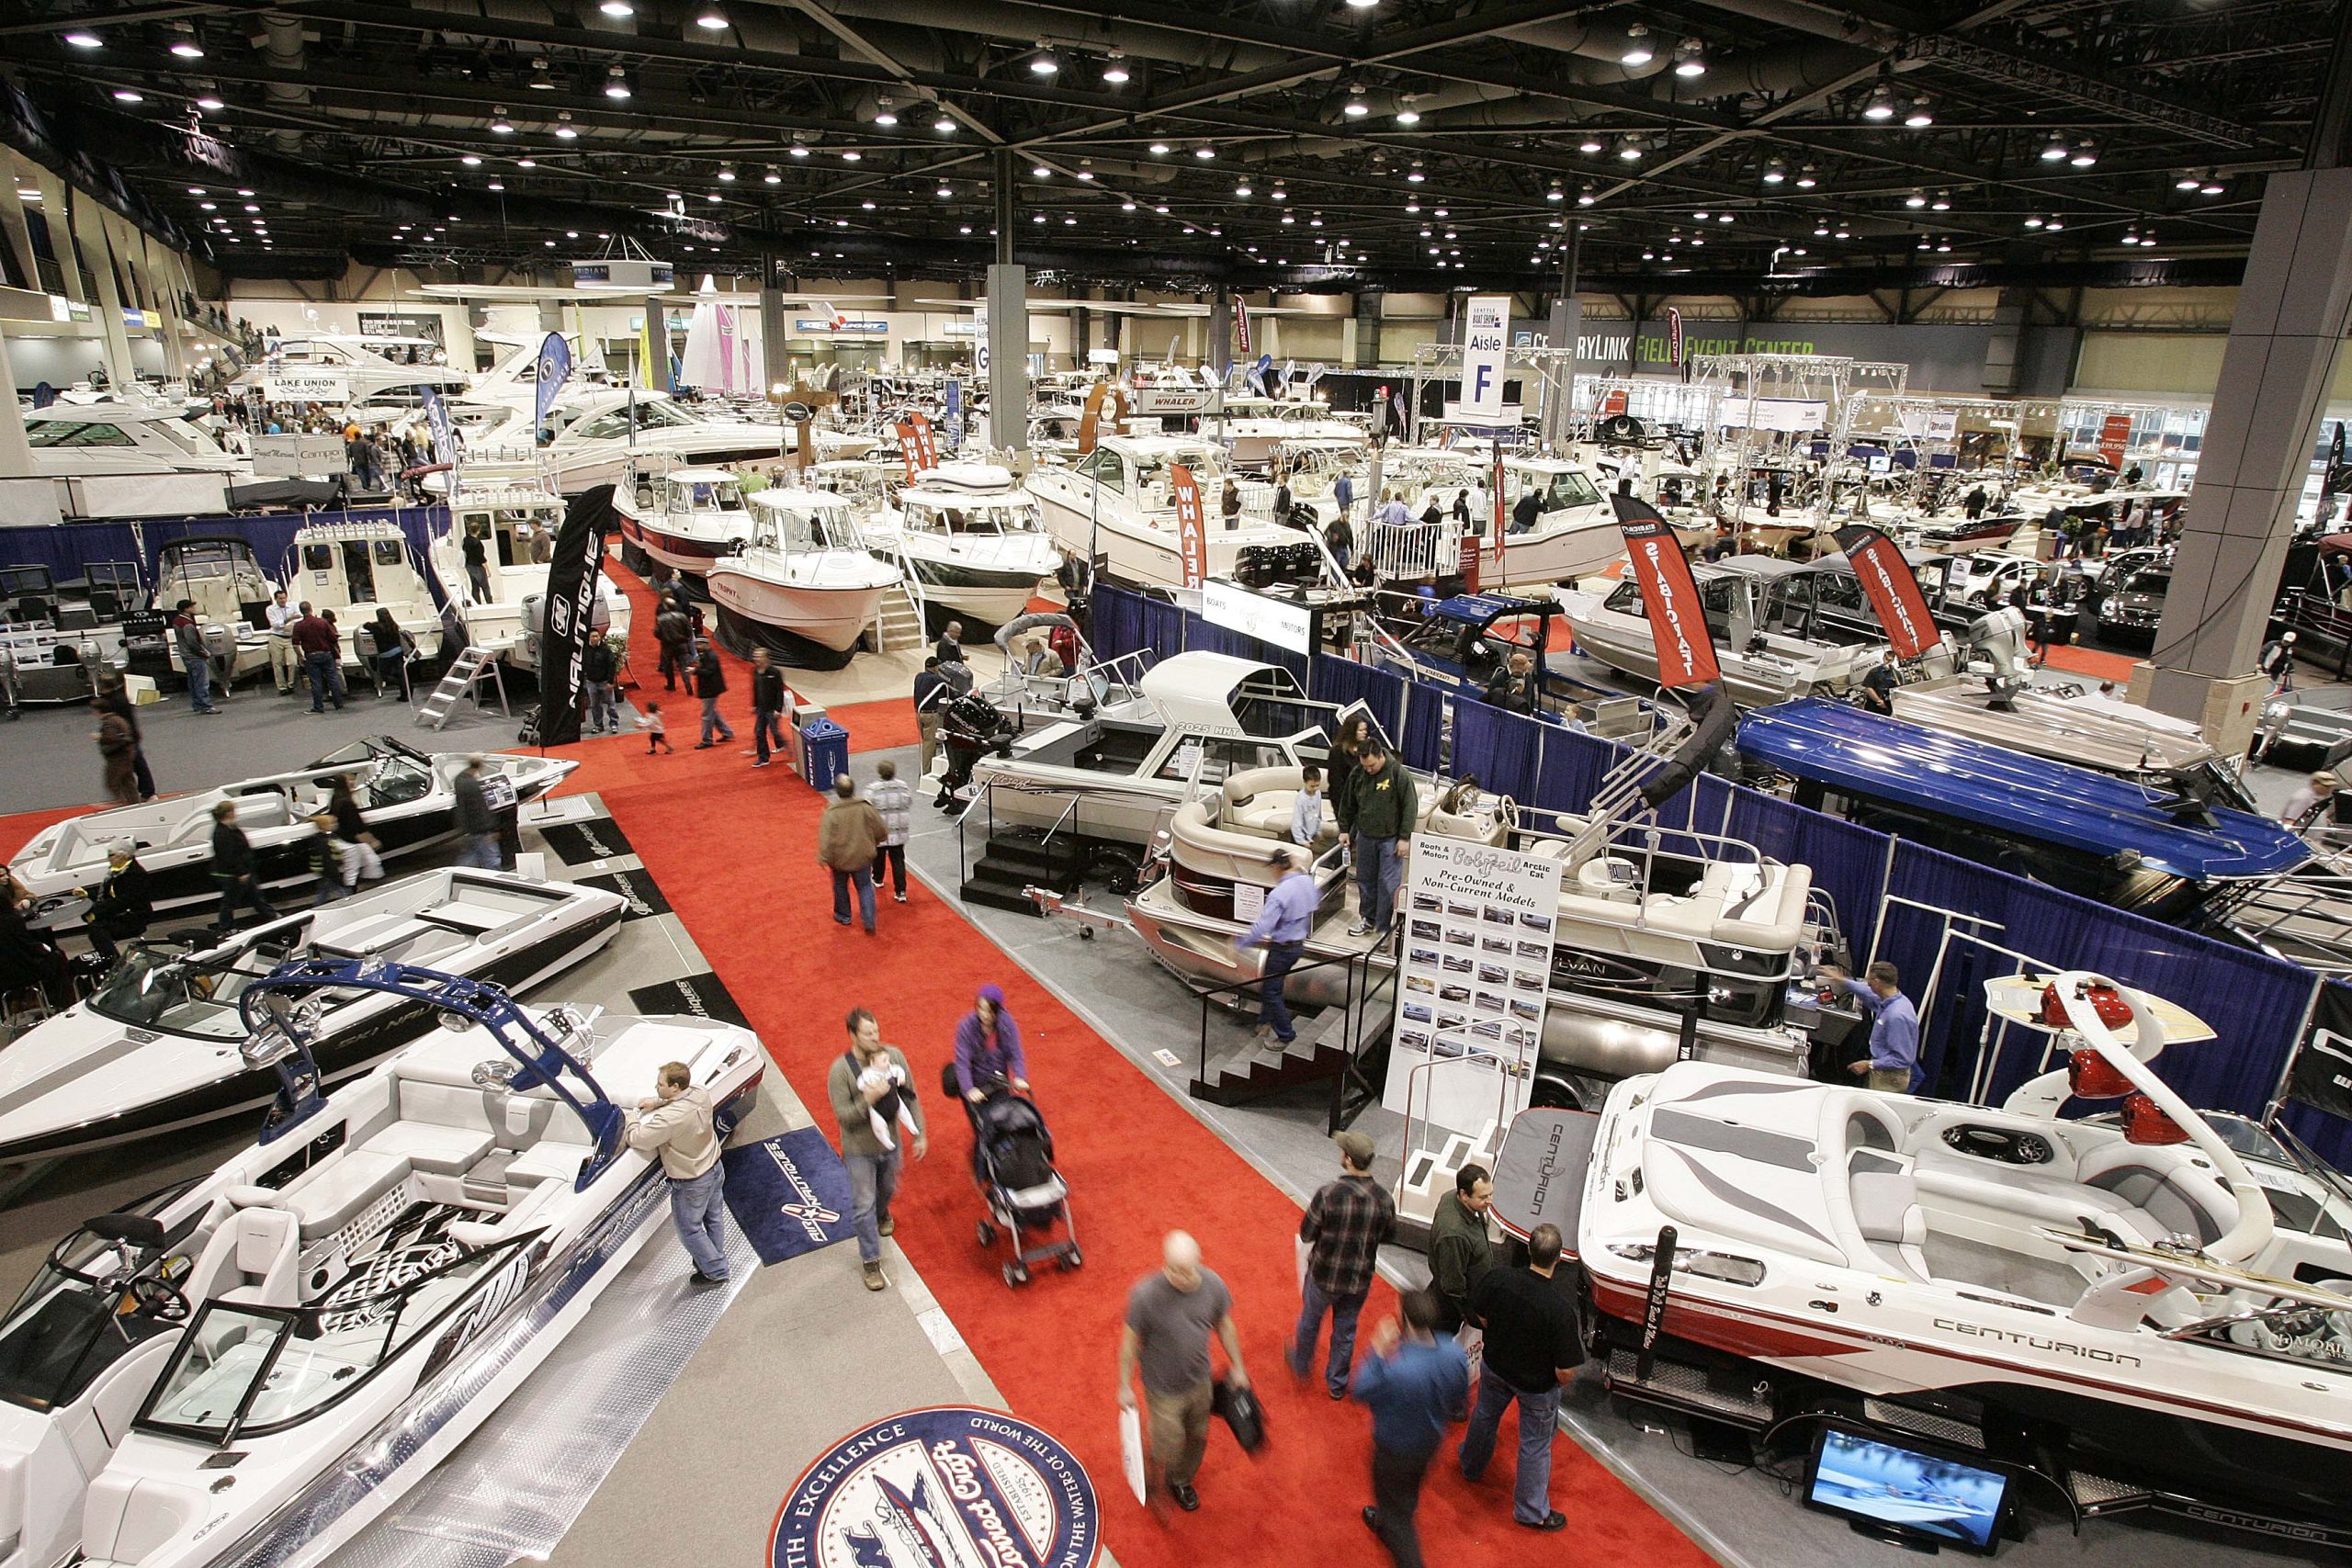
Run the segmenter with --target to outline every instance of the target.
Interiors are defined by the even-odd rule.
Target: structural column
[[[95,201],[76,201],[74,205],[73,229],[76,246],[89,265],[98,296],[94,310],[101,317],[103,348],[110,380],[119,394],[136,384],[135,366],[123,321],[123,307],[111,244]]]
[[[2332,168],[2271,174],[2244,276],[2163,615],[2144,681],[2134,678],[2151,707],[2203,723],[2208,740],[2222,755],[2238,755],[2250,737],[2265,684],[2254,671],[2314,446],[2333,369],[2352,316],[2352,169]]]
[[[660,295],[649,295],[644,299],[645,330],[642,340],[649,352],[649,363],[644,379],[652,389],[674,393],[675,388],[671,367],[671,344],[664,301]]]
[[[760,292],[760,317],[762,331],[762,351],[764,384],[769,389],[788,385],[791,381],[786,344],[789,322],[786,309],[783,291],[779,287],[764,286]]]
[[[989,428],[992,446],[1015,452],[1025,451],[1029,396],[1027,365],[1028,336],[1024,269],[1014,261],[1013,231],[1016,208],[1012,157],[1010,150],[999,149],[994,159],[993,192],[996,219],[995,261],[988,269],[986,283]]]
[[[1353,304],[1354,355],[1351,362],[1356,368],[1371,368],[1377,366],[1380,359],[1382,293],[1379,289],[1363,289],[1356,294]]]
[[[1233,327],[1233,297],[1229,289],[1219,286],[1212,295],[1207,327],[1208,340],[1206,364],[1221,382],[1227,378],[1231,363]]]

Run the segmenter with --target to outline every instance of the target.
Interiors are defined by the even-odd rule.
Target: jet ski
[[[168,1132],[259,1106],[273,1093],[271,1076],[243,1059],[248,1032],[239,1006],[246,989],[290,956],[416,964],[521,992],[602,950],[619,926],[627,900],[603,889],[476,869],[447,868],[381,884],[349,899],[279,918],[207,947],[136,944],[89,998],[19,1036],[0,1056],[0,1164],[68,1154]],[[358,991],[324,998],[312,1052],[329,1083],[363,1071],[428,1028],[427,1012],[382,992]]]
[[[289,964],[247,987],[239,1005],[253,1033],[243,1054],[276,1073],[280,1089],[260,1141],[190,1187],[88,1222],[60,1245],[0,1325],[0,1497],[17,1533],[7,1568],[75,1562],[174,1568],[257,1562],[311,1568],[404,1495],[543,1361],[658,1227],[663,1184],[658,1162],[626,1147],[619,1105],[651,1090],[662,1064],[683,1061],[729,1126],[754,1094],[766,1056],[749,1030],[702,1018],[609,1018],[566,1009],[526,1012],[494,987],[410,965],[320,958]],[[353,987],[381,991],[447,1024],[325,1100],[308,1047],[322,997]]]

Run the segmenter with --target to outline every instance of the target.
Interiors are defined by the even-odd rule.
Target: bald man
[[[1140,1367],[1148,1418],[1151,1456],[1170,1495],[1185,1512],[1198,1509],[1200,1500],[1193,1483],[1204,1455],[1214,1390],[1208,1338],[1212,1329],[1224,1346],[1228,1369],[1226,1380],[1237,1389],[1249,1386],[1228,1290],[1218,1275],[1204,1267],[1199,1243],[1186,1232],[1175,1231],[1165,1236],[1162,1269],[1139,1280],[1130,1292],[1119,1348],[1118,1404],[1123,1411],[1135,1408],[1134,1380]]]

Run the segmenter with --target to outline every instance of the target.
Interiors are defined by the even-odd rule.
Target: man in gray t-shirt
[[[1230,1386],[1248,1387],[1229,1292],[1220,1278],[1203,1266],[1199,1244],[1189,1234],[1176,1230],[1163,1240],[1163,1269],[1138,1280],[1130,1292],[1119,1349],[1118,1404],[1123,1410],[1135,1408],[1133,1383],[1139,1365],[1148,1409],[1151,1454],[1170,1496],[1185,1511],[1196,1510],[1200,1503],[1193,1483],[1204,1454],[1214,1392],[1208,1337],[1213,1330],[1225,1348]]]

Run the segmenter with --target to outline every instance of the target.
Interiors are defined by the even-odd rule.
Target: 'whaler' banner
[[[555,541],[549,566],[539,662],[542,695],[539,728],[542,745],[554,746],[575,742],[581,734],[582,668],[592,624],[601,564],[614,517],[612,485],[592,487],[571,500]]]
[[[1620,493],[1610,496],[1628,547],[1628,557],[1655,638],[1660,686],[1676,688],[1713,684],[1721,675],[1696,582],[1681,546],[1671,526],[1652,506],[1634,496]]]
[[[1850,562],[1898,658],[1908,660],[1939,644],[1941,637],[1911,567],[1897,546],[1880,530],[1865,525],[1852,525],[1835,531],[1836,543]]]
[[[1199,491],[1195,479],[1187,466],[1171,463],[1169,467],[1171,494],[1175,505],[1183,588],[1199,588],[1205,578],[1205,531]]]

